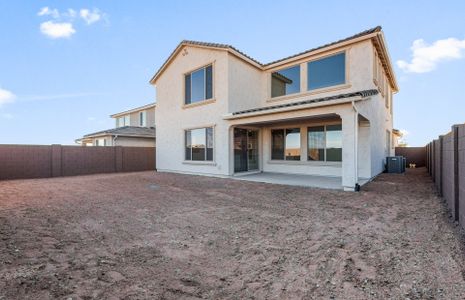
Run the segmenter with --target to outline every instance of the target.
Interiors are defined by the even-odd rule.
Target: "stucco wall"
[[[376,88],[373,79],[373,48],[371,42],[365,41],[332,51],[330,54],[346,51],[348,81],[343,85],[323,91],[306,91],[306,65],[309,60],[326,56],[328,53],[309,58],[261,71],[225,51],[188,46],[181,50],[156,81],[157,97],[157,117],[155,122],[157,127],[157,162],[159,170],[206,174],[233,175],[232,134],[231,126],[251,122],[269,121],[275,119],[305,117],[317,114],[338,113],[338,107],[330,106],[267,116],[253,118],[247,121],[241,120],[224,120],[223,116],[229,113],[246,109],[292,102]],[[376,95],[367,100],[357,102],[355,106],[358,111],[369,123],[369,127],[354,132],[354,123],[357,119],[356,114],[350,103],[345,105],[339,113],[344,116],[343,124],[346,162],[346,173],[347,179],[358,172],[353,170],[355,165],[353,161],[357,154],[369,162],[363,161],[359,164],[358,175],[363,178],[372,177],[383,171],[386,152],[386,130],[392,131],[392,118],[381,95]],[[213,90],[214,100],[205,105],[184,106],[184,74],[209,64],[213,64]],[[184,161],[184,130],[210,126],[214,127],[214,162],[201,162],[193,163]],[[276,99],[270,99],[270,77],[272,72],[296,64],[302,64],[301,79],[301,93]],[[262,170],[267,171],[282,171],[292,173],[299,173],[341,176],[341,167],[329,166],[314,166],[306,164],[278,163],[268,163],[270,147],[266,128],[263,132],[262,146]],[[355,146],[353,141],[357,134],[363,141],[359,146],[358,153],[354,153]],[[393,154],[393,148],[389,145],[389,154]]]
[[[157,129],[157,147],[161,150],[157,151],[157,167],[159,171],[167,170],[172,171],[210,174],[227,175],[229,171],[228,152],[229,147],[228,132],[228,125],[221,117],[228,112],[228,52],[194,47],[186,47],[186,52],[180,53],[166,69],[157,82],[157,116],[155,122]],[[184,74],[209,64],[213,64],[213,92],[214,102],[203,105],[184,107]],[[184,139],[184,130],[198,128],[201,127],[214,127],[214,162],[185,162]]]
[[[145,109],[133,112],[129,114],[130,116],[130,126],[140,126],[140,112],[145,111],[146,111],[146,123],[147,121],[146,127],[153,127],[155,124],[155,108],[151,108],[149,109]]]
[[[233,55],[229,55],[228,58],[229,67],[228,88],[228,112],[234,112],[252,108],[263,106],[263,100],[266,96],[266,73],[265,73],[253,66],[244,62]]]
[[[155,147],[155,139],[151,138],[142,138],[122,137],[118,137],[115,142],[115,146],[121,146],[142,147]]]

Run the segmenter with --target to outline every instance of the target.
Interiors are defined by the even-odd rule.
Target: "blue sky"
[[[47,144],[54,143],[71,144],[84,134],[112,127],[114,123],[108,116],[113,113],[155,101],[155,90],[148,82],[152,75],[182,39],[188,39],[231,44],[261,62],[267,62],[342,38],[378,25],[382,25],[401,91],[394,98],[395,127],[407,131],[406,140],[412,146],[424,145],[431,139],[449,130],[452,124],[465,122],[465,34],[464,1],[293,1],[47,1],[20,1],[0,0],[0,143]]]

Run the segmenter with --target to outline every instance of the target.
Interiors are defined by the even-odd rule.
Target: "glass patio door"
[[[259,166],[259,162],[258,157],[259,157],[258,140],[258,130],[250,130],[238,128],[234,128],[234,172],[244,172],[252,170],[258,170]]]

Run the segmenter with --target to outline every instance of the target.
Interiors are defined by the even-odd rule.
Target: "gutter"
[[[237,115],[233,115],[233,113],[229,113],[222,116],[223,120],[231,120],[252,117],[265,115],[278,113],[287,112],[312,108],[317,108],[342,104],[351,103],[358,101],[365,100],[371,97],[371,96],[366,97],[362,98],[362,96],[356,96],[341,100],[341,99],[332,100],[320,102],[305,104],[303,105],[286,107],[267,110],[260,111],[241,114]]]

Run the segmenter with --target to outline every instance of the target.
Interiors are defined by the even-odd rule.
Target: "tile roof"
[[[155,138],[155,128],[153,127],[146,127],[128,126],[124,126],[122,127],[114,128],[96,132],[90,134],[84,135],[84,138],[89,137],[105,135],[109,135],[130,136],[147,137],[151,137]]]
[[[257,60],[253,58],[229,44],[214,43],[197,41],[189,40],[184,40],[179,44],[194,45],[217,48],[226,49],[230,49],[235,51],[246,57],[251,60],[260,65],[262,66],[264,65]]]
[[[292,55],[287,57],[270,62],[264,65],[264,66],[268,66],[282,61],[305,54],[324,48],[337,44],[351,40],[357,38],[374,33],[379,32],[382,30],[382,26],[378,26],[361,32],[346,38],[342,39],[320,46]]]
[[[356,92],[341,94],[313,99],[283,104],[263,107],[256,108],[235,112],[232,113],[232,115],[238,115],[255,112],[264,111],[282,108],[298,106],[302,105],[315,103],[341,99],[359,96],[363,98],[378,94],[378,90],[374,89],[369,90],[364,90]]]
[[[205,42],[189,40],[184,40],[180,42],[167,59],[157,71],[150,81],[152,82],[161,72],[168,63],[174,54],[179,50],[182,45],[193,45],[200,46],[217,48],[222,49],[229,49],[234,51],[249,59],[263,68],[282,61],[308,53],[343,42],[344,42],[367,35],[378,32],[382,30],[381,26],[378,26],[361,32],[346,38],[333,42],[314,48],[280,59],[264,64],[255,59],[234,47],[234,46],[228,44]]]

